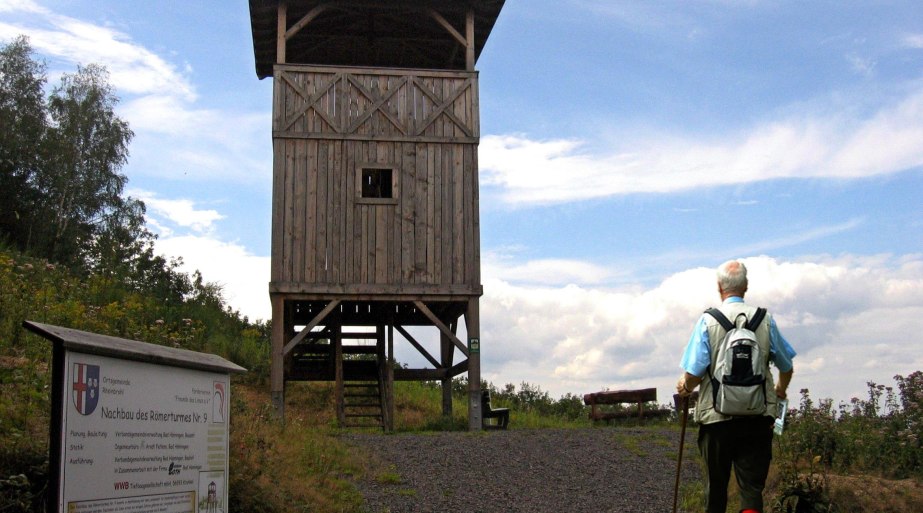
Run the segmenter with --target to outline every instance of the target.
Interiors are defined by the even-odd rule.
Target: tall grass
[[[175,347],[217,353],[251,370],[243,379],[259,383],[267,374],[269,358],[268,328],[265,324],[251,323],[225,307],[216,287],[202,283],[199,275],[191,286],[191,294],[184,297],[158,297],[121,284],[110,276],[78,274],[46,260],[29,257],[0,246],[0,512],[42,511],[48,478],[48,439],[50,415],[51,343],[21,328],[23,321],[29,320]]]
[[[849,403],[842,403],[835,409],[830,399],[813,402],[807,389],[802,389],[799,407],[789,411],[789,423],[783,436],[777,439],[776,476],[772,484],[773,512],[784,513],[792,512],[867,511],[870,505],[860,505],[861,498],[846,487],[832,487],[831,476],[862,475],[866,481],[877,477],[892,479],[923,478],[923,445],[921,441],[923,426],[923,372],[918,371],[906,376],[894,376],[899,389],[868,382],[868,399],[853,398]],[[875,499],[879,511],[905,511],[905,503],[887,494]]]
[[[260,387],[241,385],[232,394],[232,407],[230,449],[229,504],[231,512],[286,512],[349,513],[361,511],[362,498],[351,481],[365,474],[367,464],[365,459],[336,438],[337,430],[331,427],[329,413],[332,409],[325,386],[292,387],[284,426],[273,419],[268,390]]]
[[[801,459],[813,461],[815,457],[825,468],[838,473],[871,473],[894,479],[923,476],[923,380],[923,372],[918,371],[906,376],[894,376],[899,389],[868,382],[868,399],[853,398],[849,403],[842,403],[834,410],[831,400],[822,400],[815,404],[807,389],[802,390],[799,407],[790,411],[790,424],[782,440],[784,449]]]
[[[807,389],[801,389],[799,406],[789,409],[784,434],[774,438],[773,461],[764,495],[767,511],[774,513],[891,512],[920,511],[923,506],[923,497],[919,482],[923,475],[923,446],[920,439],[923,434],[923,372],[918,371],[905,376],[895,376],[896,388],[868,382],[868,399],[854,398],[835,407],[830,399],[814,401]],[[689,513],[702,513],[704,509],[703,483],[685,483],[681,489],[680,510]],[[730,479],[728,513],[737,511],[736,484]],[[689,454],[691,464],[703,465],[697,451]]]

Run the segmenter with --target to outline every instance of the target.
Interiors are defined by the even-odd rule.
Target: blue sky
[[[893,376],[923,369],[923,98],[923,5],[915,1],[856,2],[508,0],[480,57],[481,148],[482,356],[484,377],[496,384],[530,382],[554,395],[655,385],[666,402],[689,331],[702,310],[717,300],[712,269],[728,258],[743,258],[751,270],[750,302],[769,307],[798,354],[793,392],[808,387],[815,397],[865,397],[866,380],[891,385]],[[24,33],[49,66],[50,84],[80,63],[103,63],[121,99],[118,111],[136,133],[127,167],[130,193],[146,201],[150,228],[159,234],[158,249],[223,284],[229,304],[253,318],[267,318],[271,183],[271,81],[255,78],[247,1],[164,2],[0,0],[0,42]],[[414,363],[413,351],[399,348],[398,357]]]

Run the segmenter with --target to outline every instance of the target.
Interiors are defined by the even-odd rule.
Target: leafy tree
[[[0,49],[0,238],[5,238],[22,250],[29,245],[29,232],[34,212],[32,206],[38,197],[32,183],[41,166],[42,147],[45,139],[46,123],[46,112],[43,89],[46,81],[44,64],[32,59],[32,50],[26,37],[22,36]]]
[[[119,287],[127,291],[150,293],[164,300],[181,301],[188,288],[185,284],[189,279],[178,275],[175,270],[179,263],[172,264],[154,254],[154,241],[157,237],[145,228],[146,207],[142,201],[128,197],[103,215],[96,231],[81,249],[82,266],[89,274],[97,276],[102,282],[110,284],[109,288]],[[179,287],[175,282],[183,282]]]
[[[154,237],[145,229],[145,218],[146,208],[143,202],[129,198],[103,215],[99,231],[82,249],[82,259],[87,270],[104,278],[124,277],[132,274],[137,260],[144,251],[147,242]]]
[[[128,157],[128,145],[133,135],[127,123],[114,114],[118,99],[108,81],[108,72],[99,65],[78,66],[76,74],[65,74],[46,102],[44,98],[45,66],[34,60],[27,38],[21,37],[0,50],[0,222],[0,241],[6,239],[19,249],[95,276],[104,286],[96,289],[99,302],[116,297],[123,292],[140,292],[159,299],[165,305],[178,306],[194,295],[195,287],[188,275],[179,272],[180,260],[169,260],[154,253],[155,236],[145,228],[145,204],[139,200],[121,196],[128,177],[120,172]]]
[[[49,100],[48,109],[52,125],[48,131],[46,148],[49,153],[41,172],[37,174],[36,181],[42,200],[41,210],[46,214],[43,229],[44,254],[55,260],[65,263],[76,263],[81,243],[86,242],[105,228],[108,217],[131,208],[121,196],[127,177],[119,172],[128,158],[128,144],[134,135],[127,124],[113,112],[118,100],[108,82],[108,73],[102,66],[91,64],[85,67],[79,66],[76,74],[65,74],[60,85],[54,89]]]

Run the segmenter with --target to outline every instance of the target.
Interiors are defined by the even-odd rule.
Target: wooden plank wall
[[[480,285],[477,155],[479,133],[476,74],[471,72],[437,72],[279,66],[276,71],[274,99],[274,183],[272,253],[272,279],[273,283],[326,285],[363,284],[405,286]],[[391,167],[397,172],[394,202],[370,202],[359,198],[357,169],[376,166]]]

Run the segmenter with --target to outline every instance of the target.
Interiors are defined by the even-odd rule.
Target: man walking
[[[740,491],[740,511],[744,513],[763,513],[763,493],[771,459],[774,417],[778,416],[778,401],[786,398],[786,392],[793,373],[792,360],[796,353],[781,334],[771,316],[767,314],[758,325],[752,328],[756,339],[755,353],[768,354],[760,370],[765,380],[765,410],[756,415],[740,416],[723,415],[716,410],[715,399],[721,378],[714,376],[720,344],[728,331],[713,314],[706,312],[698,320],[683,355],[681,367],[685,372],[677,384],[677,392],[684,397],[690,395],[697,386],[701,386],[694,419],[699,423],[698,445],[706,466],[705,479],[706,512],[711,513],[724,513],[727,505],[727,487],[733,466]],[[742,262],[731,260],[718,267],[717,284],[722,303],[718,309],[732,324],[741,314],[750,320],[757,314],[757,308],[744,304],[744,296],[748,289],[747,270]],[[775,384],[769,367],[770,361],[778,369],[779,377]]]

